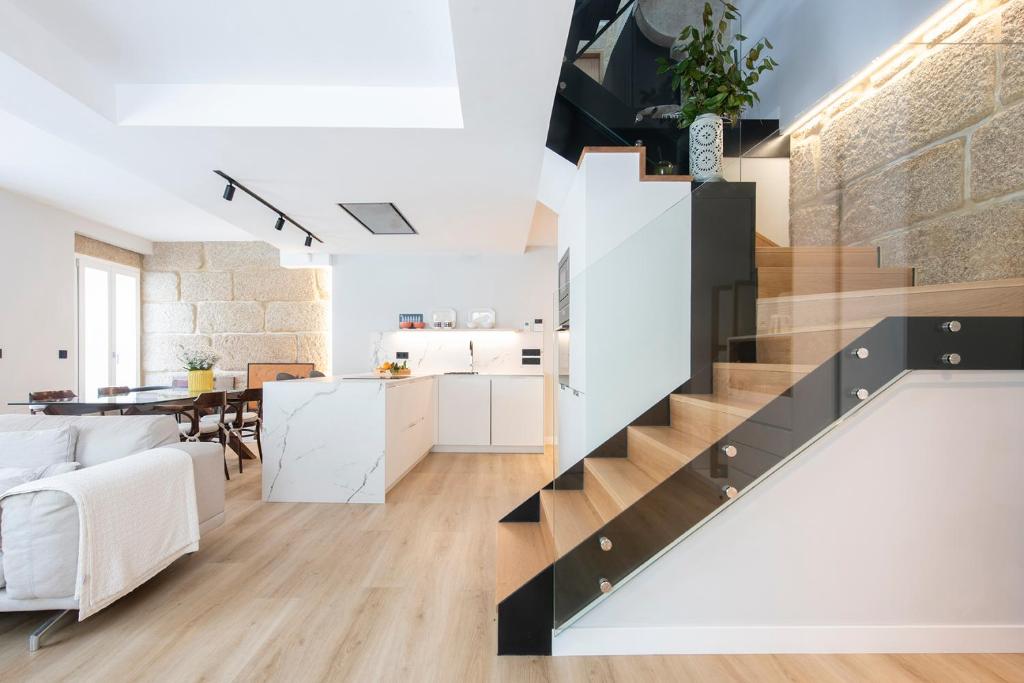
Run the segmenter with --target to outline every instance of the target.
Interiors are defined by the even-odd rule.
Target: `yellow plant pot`
[[[207,370],[190,370],[188,376],[188,391],[194,393],[199,393],[212,391],[214,384],[214,378],[212,368]]]

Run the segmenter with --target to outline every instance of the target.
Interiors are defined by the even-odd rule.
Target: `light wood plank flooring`
[[[90,619],[61,629],[44,649],[30,656],[25,639],[43,614],[0,614],[0,681],[263,681],[672,681],[1024,681],[1024,655],[858,655],[536,658],[495,657],[494,560],[496,519],[550,478],[550,459],[542,455],[441,455],[429,456],[390,493],[387,506],[259,503],[259,464],[250,464],[228,484],[228,522],[204,538],[200,552],[182,560],[127,598]]]

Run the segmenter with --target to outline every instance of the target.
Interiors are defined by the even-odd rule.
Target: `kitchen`
[[[385,503],[386,492],[430,453],[442,458],[452,453],[540,453],[552,442],[553,334],[546,320],[553,319],[557,266],[552,249],[542,248],[524,254],[450,258],[452,264],[427,263],[416,257],[342,257],[334,265],[333,376],[264,384],[263,495],[265,501],[356,503]],[[371,302],[355,293],[371,274],[380,283]]]

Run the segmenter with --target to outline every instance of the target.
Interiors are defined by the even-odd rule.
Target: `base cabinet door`
[[[487,377],[473,376],[443,376],[439,378],[438,393],[438,444],[448,446],[482,446],[491,444],[491,379]]]
[[[522,377],[492,377],[491,404],[491,443],[496,446],[521,446],[542,447],[544,443],[544,403],[543,399],[544,383],[543,377],[526,376]]]
[[[434,379],[387,387],[386,408],[386,452],[385,487],[389,488],[415,465],[433,446],[435,411]]]

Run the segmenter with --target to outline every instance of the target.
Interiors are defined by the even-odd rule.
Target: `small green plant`
[[[672,73],[672,89],[681,91],[681,109],[678,121],[679,128],[686,128],[700,115],[710,113],[724,117],[735,123],[744,109],[760,99],[753,88],[764,71],[772,71],[778,64],[775,60],[762,54],[774,47],[766,38],[756,42],[741,60],[740,48],[747,37],[739,33],[734,36],[735,45],[725,43],[731,22],[739,18],[740,14],[735,5],[723,1],[724,10],[716,25],[711,2],[705,2],[701,27],[687,26],[679,35],[682,57],[678,62],[659,57],[657,73]]]
[[[178,358],[186,370],[192,371],[197,370],[209,370],[213,368],[219,357],[211,351],[193,349],[186,349],[181,345]]]

